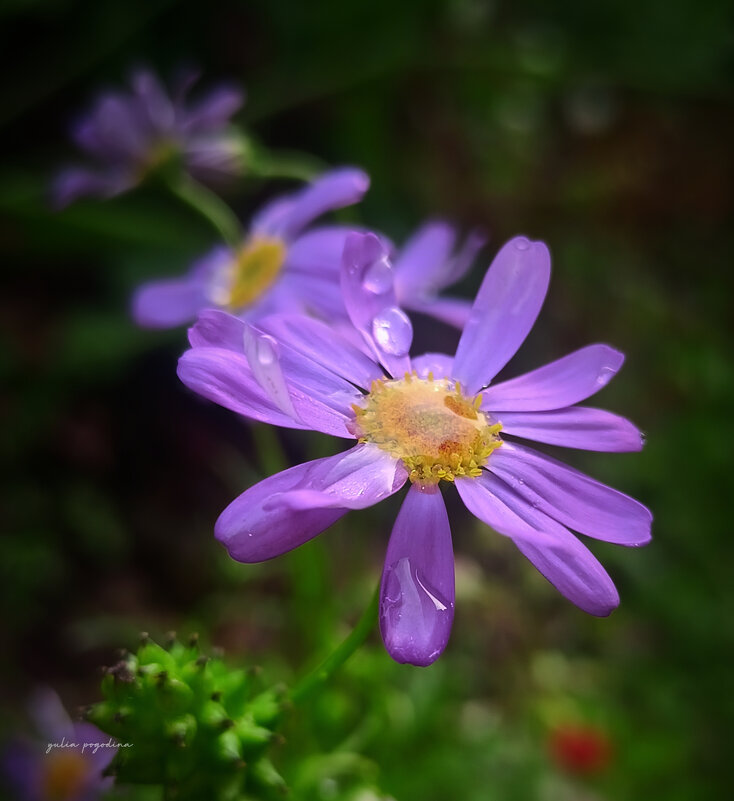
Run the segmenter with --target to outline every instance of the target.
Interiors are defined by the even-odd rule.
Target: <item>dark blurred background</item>
[[[426,217],[447,217],[466,230],[479,224],[490,232],[490,243],[459,291],[469,297],[499,244],[519,232],[548,242],[555,262],[550,294],[537,326],[511,367],[514,374],[594,341],[610,342],[628,354],[625,368],[596,403],[633,418],[649,436],[642,455],[563,454],[571,463],[643,500],[655,513],[654,544],[637,552],[593,543],[620,588],[622,606],[609,620],[590,619],[555,594],[507,543],[452,507],[458,582],[456,625],[447,654],[428,671],[393,665],[376,640],[350,663],[331,690],[295,720],[279,759],[285,773],[298,771],[310,755],[346,744],[369,759],[370,780],[400,801],[452,799],[722,799],[730,794],[733,643],[731,485],[734,154],[734,7],[729,0],[520,2],[469,0],[350,3],[280,0],[247,2],[6,0],[0,6],[0,260],[0,356],[3,470],[0,553],[1,698],[11,732],[24,727],[24,698],[36,684],[54,685],[70,708],[98,698],[96,669],[141,631],[199,630],[238,662],[260,662],[287,680],[339,638],[358,614],[377,579],[395,504],[351,515],[315,542],[274,563],[247,567],[230,562],[212,538],[213,520],[232,497],[272,468],[273,453],[255,447],[268,435],[189,394],[174,375],[185,332],[140,332],[126,315],[129,293],[146,277],[178,273],[213,241],[210,229],[174,200],[144,188],[112,202],[82,202],[57,215],[47,205],[47,184],[59,165],[74,158],[67,127],[100,88],[124,84],[133,66],[147,63],[168,79],[181,65],[199,65],[204,86],[229,78],[247,87],[248,101],[237,121],[267,146],[306,152],[328,164],[359,163],[373,178],[368,198],[349,218],[384,231],[398,242]],[[605,742],[605,758],[590,768],[558,755],[554,742],[570,726]],[[293,184],[249,182],[229,199],[244,216],[266,196]],[[279,434],[281,445],[293,460],[340,447],[303,434]],[[452,350],[456,334],[429,329],[429,347]]]

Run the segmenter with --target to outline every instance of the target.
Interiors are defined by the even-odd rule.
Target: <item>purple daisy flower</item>
[[[218,246],[194,264],[191,270],[181,278],[154,281],[141,286],[132,299],[132,316],[140,326],[154,328],[168,328],[191,322],[202,309],[223,308],[244,318],[254,319],[278,311],[311,312],[323,317],[346,317],[339,285],[339,271],[345,240],[352,229],[338,226],[329,226],[305,230],[314,219],[330,211],[359,202],[369,187],[369,176],[359,168],[345,167],[327,172],[302,189],[271,201],[253,216],[249,232],[237,252],[224,245]]]
[[[33,742],[18,742],[12,745],[4,755],[3,766],[8,779],[23,801],[92,801],[113,784],[113,778],[103,776],[103,772],[115,756],[117,749],[116,743],[94,726],[83,722],[75,723],[70,720],[55,692],[49,689],[37,691],[31,702],[30,712],[37,729],[38,738]]]
[[[278,315],[251,325],[219,311],[204,312],[190,332],[191,348],[179,360],[178,375],[189,388],[229,409],[261,421],[358,440],[348,451],[293,467],[251,487],[228,506],[215,524],[215,534],[236,561],[256,562],[275,557],[313,538],[351,509],[367,508],[411,483],[390,537],[381,584],[380,629],[389,654],[398,661],[427,666],[441,654],[447,643],[454,615],[454,565],[449,523],[439,483],[452,482],[469,511],[513,543],[562,594],[591,615],[606,616],[620,603],[616,588],[600,563],[570,530],[620,545],[639,546],[650,541],[651,513],[639,502],[547,456],[515,441],[515,437],[595,451],[639,451],[643,436],[632,423],[610,412],[576,405],[604,387],[621,366],[624,355],[605,344],[590,345],[520,377],[493,385],[489,383],[520,347],[540,311],[550,278],[550,255],[544,244],[517,237],[502,247],[483,280],[454,357],[431,353],[410,360],[411,327],[397,303],[385,245],[374,235],[350,234],[345,247],[342,272],[343,295],[351,318],[373,356],[338,339],[330,328],[315,320]]]
[[[93,168],[71,167],[61,172],[54,182],[52,193],[56,206],[63,207],[83,196],[113,197],[139,184],[150,171],[172,158],[179,158],[187,172],[202,183],[216,184],[243,172],[244,152],[241,139],[229,126],[231,117],[244,103],[244,95],[240,89],[222,85],[193,103],[186,98],[193,80],[191,75],[170,96],[156,76],[146,69],[134,73],[131,80],[132,92],[109,91],[100,96],[91,110],[73,128],[72,137],[77,146],[97,164]]]

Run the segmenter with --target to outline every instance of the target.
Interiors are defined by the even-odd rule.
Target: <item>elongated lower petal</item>
[[[536,319],[546,294],[550,276],[550,257],[547,247],[541,242],[532,242],[523,237],[516,237],[503,246],[495,258],[483,281],[458,346],[454,364],[454,375],[472,395],[485,387],[515,353],[525,339]]]
[[[314,485],[319,486],[319,474],[341,456],[342,454],[299,465],[265,479],[247,490],[230,504],[219,517],[215,526],[215,536],[227,549],[231,557],[238,561],[249,563],[264,561],[282,554],[304,543],[320,533],[346,513],[346,508],[313,508],[306,510],[297,510],[276,501],[285,494],[302,489],[309,489]]]
[[[536,412],[500,412],[493,416],[502,423],[504,433],[544,443],[585,450],[611,452],[622,452],[639,451],[643,447],[644,439],[640,431],[627,419],[607,411],[595,408],[575,406],[554,411]]]
[[[624,354],[604,344],[594,344],[581,349],[526,374],[490,387],[482,392],[482,408],[491,411],[505,410],[510,411],[543,411],[564,408],[583,401],[603,388],[623,365]]]
[[[434,662],[446,647],[453,622],[455,594],[453,553],[449,523],[443,499],[438,487],[434,487],[432,492],[422,492],[416,485],[412,485],[399,512],[389,542],[382,579],[380,609],[380,629],[387,651],[397,662],[425,666]]]
[[[500,533],[511,538],[518,548],[559,592],[584,611],[597,616],[607,616],[619,603],[619,596],[608,574],[589,550],[563,526],[534,507],[494,475],[484,472],[481,477],[474,479],[463,478],[456,481],[457,490],[470,512]]]
[[[361,509],[369,507],[397,492],[406,482],[408,474],[402,462],[373,444],[360,444],[336,457],[312,476],[311,487],[292,490],[278,498],[276,502],[294,509],[304,509],[334,507],[345,507],[351,509]]]
[[[647,508],[634,499],[583,474],[543,454],[515,443],[505,442],[491,457],[487,468],[511,487],[534,507],[574,530],[595,538],[627,546],[641,546],[650,541],[652,516]]]

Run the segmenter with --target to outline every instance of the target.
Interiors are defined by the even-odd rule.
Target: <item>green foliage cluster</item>
[[[110,771],[121,784],[161,785],[166,800],[191,801],[206,798],[216,801],[230,801],[248,795],[264,799],[281,797],[287,786],[266,755],[276,736],[275,731],[284,711],[285,688],[257,690],[257,670],[229,670],[221,658],[201,653],[195,637],[185,645],[174,639],[165,649],[146,636],[135,654],[129,653],[108,670],[102,684],[103,700],[86,710],[86,718],[122,743]]]

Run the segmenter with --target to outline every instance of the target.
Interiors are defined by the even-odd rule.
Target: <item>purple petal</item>
[[[207,296],[207,283],[195,277],[188,276],[184,278],[154,281],[143,285],[137,289],[133,296],[131,304],[131,314],[136,323],[140,326],[148,328],[172,328],[194,320],[200,310],[211,304]]]
[[[449,523],[443,499],[437,485],[429,492],[422,491],[413,484],[403,503],[390,536],[382,578],[379,622],[383,640],[390,656],[398,662],[422,666],[430,665],[439,657],[447,645],[453,620],[455,595],[453,550]]]
[[[74,732],[73,741],[81,745],[84,758],[89,764],[90,772],[97,774],[96,778],[101,782],[106,780],[100,775],[108,766],[118,751],[117,745],[107,746],[112,738],[91,724],[84,722],[74,723]],[[94,747],[83,748],[85,744],[99,745],[95,753]]]
[[[304,543],[323,531],[346,513],[345,508],[314,508],[306,510],[294,510],[283,504],[272,505],[275,497],[301,489],[319,485],[319,475],[341,459],[341,454],[299,465],[265,479],[243,493],[226,508],[217,521],[215,527],[215,536],[226,548],[233,559],[247,563],[260,562],[280,555]]]
[[[273,403],[288,416],[293,418],[297,417],[281,367],[278,343],[270,336],[261,332],[246,324],[243,331],[244,351],[253,375]]]
[[[317,322],[302,318],[275,315],[253,325],[255,332],[273,337],[278,342],[277,360],[287,385],[292,402],[300,419],[310,421],[315,429],[338,436],[351,437],[343,423],[354,416],[350,407],[362,397],[358,390],[333,369],[340,354],[355,360],[362,358],[360,354],[345,345],[333,344],[331,353],[318,360],[309,358],[309,347],[299,339],[305,330],[314,330],[317,338],[327,336]],[[209,348],[224,348],[236,354],[244,353],[246,323],[238,318],[217,310],[206,310],[200,315],[196,325],[189,330],[189,339],[194,349]],[[315,346],[313,355],[319,358],[319,349]],[[350,368],[349,362],[345,361],[345,370]]]
[[[16,794],[14,797],[20,801],[38,801],[42,796],[42,790],[41,786],[44,754],[37,745],[33,746],[29,743],[20,741],[12,741],[5,746],[0,754],[0,772],[4,784],[11,785]]]
[[[271,200],[252,216],[250,227],[253,234],[265,237],[280,237],[286,220],[295,204],[294,195],[286,195]]]
[[[289,356],[295,360],[299,353],[304,363],[310,362],[355,385],[368,388],[372,381],[383,376],[381,368],[369,357],[324,323],[299,315],[289,315],[275,314],[259,320],[256,327],[261,331],[274,337]],[[242,353],[245,322],[241,319],[220,310],[207,309],[201,312],[196,323],[189,331],[189,340],[193,348],[202,347],[224,348]],[[330,389],[337,391],[347,389],[344,383]]]
[[[185,143],[183,156],[187,170],[196,180],[206,184],[225,184],[229,178],[242,174],[246,167],[246,155],[242,141],[236,134],[223,133],[218,135],[205,135],[187,139]]]
[[[311,428],[307,423],[295,420],[279,410],[267,396],[252,374],[245,354],[218,348],[202,348],[187,350],[179,359],[177,372],[180,379],[186,386],[206,398],[237,413],[256,420],[281,426],[302,429]]]
[[[295,316],[299,315],[304,316],[306,312],[302,298],[297,296],[297,289],[286,274],[280,276],[273,286],[256,300],[254,304],[238,312],[239,317],[249,322],[257,322],[266,317],[282,313]]]
[[[401,304],[409,306],[416,302],[428,300],[445,288],[461,279],[469,269],[478,251],[486,241],[485,237],[478,232],[470,233],[456,256],[452,253],[456,240],[456,230],[445,222],[439,221],[425,224],[407,241],[394,261],[396,291]]]
[[[447,223],[440,221],[427,223],[418,229],[405,243],[394,260],[395,280],[396,291],[402,303],[407,305],[413,300],[435,293],[446,286],[444,279],[456,238],[455,229]]]
[[[474,394],[487,385],[516,352],[534,324],[546,294],[550,276],[550,257],[547,247],[541,242],[532,242],[523,237],[516,237],[503,246],[492,263],[481,285],[458,346],[454,364],[454,377],[460,380],[470,394]]]
[[[139,101],[139,107],[145,116],[150,131],[159,134],[167,134],[173,131],[176,120],[174,107],[171,100],[157,76],[148,70],[141,70],[134,74],[132,80],[133,87]]]
[[[341,320],[348,323],[349,319],[346,310],[343,297],[337,276],[306,274],[293,271],[284,274],[281,279],[281,283],[287,286],[292,294],[299,301],[301,314],[314,317],[332,324]]]
[[[402,462],[373,444],[360,444],[340,455],[341,459],[318,474],[318,483],[314,482],[312,488],[294,489],[274,499],[272,503],[302,510],[316,508],[336,507],[354,509],[361,509],[369,507],[397,492],[407,480],[408,474]]]
[[[624,354],[606,345],[597,344],[588,346],[526,374],[490,387],[483,392],[482,408],[491,411],[542,411],[560,409],[577,403],[591,396],[603,388],[623,365]]]
[[[511,538],[518,548],[559,592],[584,611],[597,616],[607,616],[619,603],[619,597],[612,581],[600,563],[577,538],[561,525],[525,501],[499,479],[485,471],[481,477],[476,479],[460,478],[455,482],[460,495],[470,512],[498,532]]]
[[[412,367],[416,372],[420,378],[426,379],[431,372],[435,379],[444,378],[450,378],[452,374],[453,364],[453,357],[444,354],[436,353],[428,353],[412,359]]]
[[[594,451],[617,452],[640,451],[644,443],[643,435],[629,420],[607,411],[588,407],[574,406],[554,411],[536,412],[502,412],[492,416],[502,423],[504,433],[545,443],[567,447]]]
[[[230,350],[239,353],[244,353],[244,335],[245,321],[225,311],[216,309],[204,309],[199,315],[197,321],[188,331],[188,339],[192,348],[220,348]]]
[[[382,378],[384,374],[380,366],[370,358],[339,336],[331,327],[320,321],[301,316],[285,315],[275,315],[259,321],[258,328],[274,337],[282,344],[292,349],[306,358],[326,368],[336,375],[359,387],[368,389],[373,381]]]
[[[393,284],[393,273],[385,244],[374,234],[351,233],[347,238],[344,250],[341,273],[341,284],[345,305],[350,318],[378,359],[393,376],[401,376],[411,368],[408,354],[412,340],[412,327],[409,320],[397,305]]]
[[[536,508],[574,530],[595,538],[627,546],[641,546],[650,541],[652,516],[649,510],[636,500],[536,451],[514,443],[504,442],[501,448],[494,452],[489,460],[488,469],[501,479]]]
[[[199,100],[191,104],[188,109],[184,112],[181,127],[186,133],[195,133],[220,129],[226,126],[233,115],[242,107],[245,98],[243,90],[233,86],[221,86],[211,91]]]
[[[282,397],[276,402],[262,387],[256,378],[244,353],[244,325],[241,351],[220,348],[196,347],[184,354],[179,361],[179,378],[191,389],[223,406],[253,419],[293,428],[306,428],[335,436],[353,439],[346,423],[354,417],[350,406],[362,396],[352,385],[286,347],[280,348],[279,362],[296,416],[292,418],[283,411]]]
[[[133,97],[116,93],[108,93],[100,98],[91,114],[80,122],[72,132],[73,137],[80,147],[101,160],[125,163],[138,162],[150,149],[151,141],[148,123]]]
[[[421,301],[404,302],[405,307],[417,312],[433,317],[438,320],[454,327],[460,330],[464,328],[472,310],[472,302],[464,299],[442,297],[434,299]]]
[[[346,227],[332,226],[325,226],[310,230],[295,239],[288,247],[287,260],[287,270],[306,273],[309,277],[315,275],[326,275],[338,281],[342,255],[347,236],[355,230]]]
[[[215,536],[226,546],[233,559],[245,562],[258,562],[277,556],[305,542],[318,534],[342,516],[348,508],[359,508],[370,505],[397,491],[406,480],[406,473],[394,459],[386,460],[387,455],[372,446],[358,445],[346,452],[300,465],[268,478],[246,491],[228,506],[216,523]]]
[[[450,262],[450,267],[445,277],[446,287],[461,280],[469,271],[480,249],[487,243],[487,235],[482,230],[474,230],[469,233],[459,251]]]
[[[91,196],[106,198],[114,197],[132,187],[136,182],[127,171],[111,171],[98,173],[84,168],[68,168],[60,173],[53,181],[51,187],[51,201],[55,209],[62,209],[82,197]]]
[[[351,406],[362,398],[362,394],[352,385],[323,366],[304,357],[287,346],[278,344],[276,355],[279,367],[287,384],[287,389],[298,419],[306,423],[314,430],[336,436],[353,439],[354,435],[348,430],[347,423],[355,417]],[[265,333],[256,329],[261,334]]]
[[[359,202],[369,187],[369,177],[364,171],[350,166],[329,171],[313,181],[309,186],[292,196],[293,203],[286,218],[282,220],[280,234],[286,239],[293,239],[311,222],[323,214]]]
[[[44,737],[59,742],[63,737],[67,740],[73,740],[74,726],[57,693],[49,687],[42,687],[35,690],[29,701],[29,713],[39,733]]]

